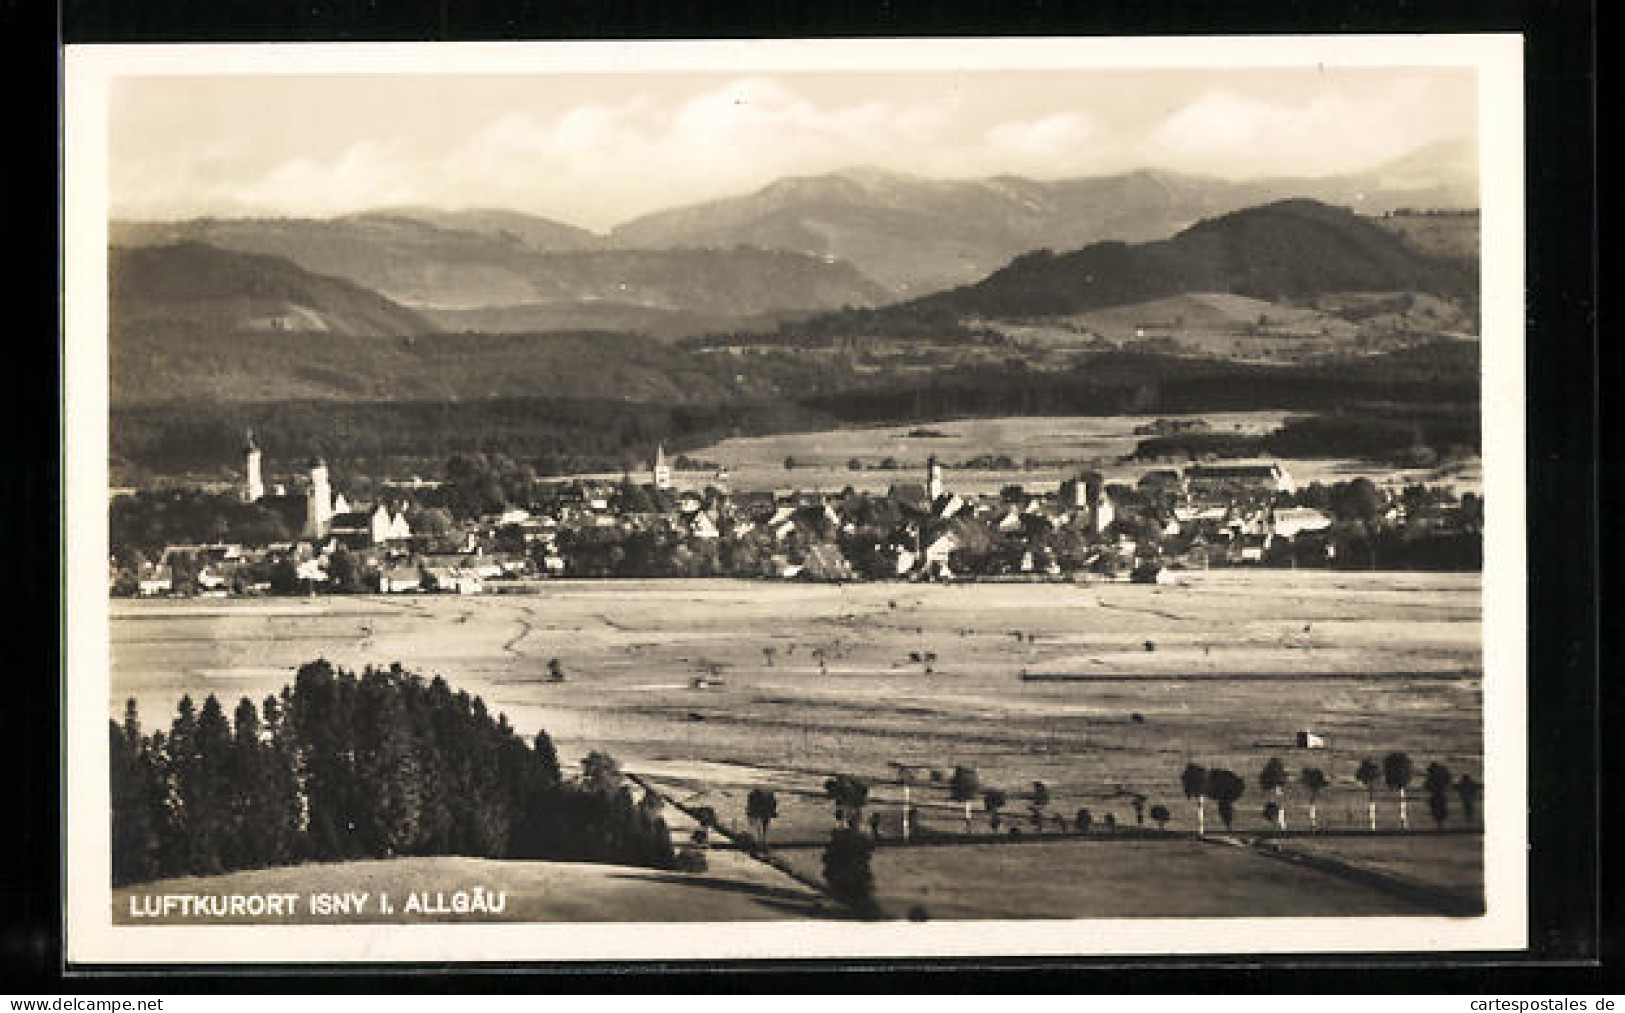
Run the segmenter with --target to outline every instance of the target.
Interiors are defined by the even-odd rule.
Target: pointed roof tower
[[[652,468],[653,485],[658,489],[664,490],[671,488],[671,470],[667,462],[662,443],[657,444],[657,449]]]

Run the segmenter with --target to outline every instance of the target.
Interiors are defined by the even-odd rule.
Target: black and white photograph
[[[422,44],[69,46],[65,59],[68,706],[67,943],[74,959],[110,961],[568,960],[1497,950],[1525,945],[1523,420],[1522,401],[1522,70],[1517,36]]]

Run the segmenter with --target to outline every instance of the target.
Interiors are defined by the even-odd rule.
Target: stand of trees
[[[170,543],[229,542],[258,547],[297,536],[304,517],[292,517],[258,503],[244,503],[236,493],[213,493],[191,488],[164,488],[116,497],[109,506],[110,547],[122,564],[133,552],[154,555]]]
[[[544,731],[526,743],[499,714],[493,719],[479,698],[395,666],[365,669],[359,676],[318,660],[300,667],[294,684],[259,704],[242,698],[230,719],[213,694],[198,708],[184,696],[168,731],[143,732],[133,700],[122,723],[110,722],[113,880],[116,885],[182,875],[203,875],[311,861],[339,861],[407,855],[461,855],[493,858],[583,860],[672,869],[675,857],[655,800],[636,801],[611,759],[595,752],[577,779],[563,778],[551,741]]]

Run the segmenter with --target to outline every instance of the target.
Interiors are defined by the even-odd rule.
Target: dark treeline
[[[353,674],[319,661],[300,667],[294,685],[256,705],[244,697],[230,719],[212,694],[199,710],[184,697],[168,730],[144,734],[132,700],[123,723],[110,722],[113,880],[115,885],[181,875],[203,875],[311,861],[338,861],[411,855],[600,861],[670,869],[674,856],[656,796],[635,801],[612,758],[593,752],[576,779],[563,778],[551,741],[543,731],[527,744],[500,715],[492,718],[479,698],[395,666]]]
[[[1479,414],[1474,406],[1444,404],[1432,408],[1387,404],[1353,406],[1338,411],[1287,419],[1275,432],[1257,435],[1200,432],[1178,433],[1140,440],[1133,455],[1140,459],[1270,456],[1287,457],[1348,457],[1419,466],[1430,465],[1447,456],[1476,455],[1480,447]]]
[[[313,453],[336,463],[443,462],[456,455],[499,454],[530,460],[542,475],[618,469],[645,461],[657,442],[671,450],[692,449],[728,436],[815,427],[828,422],[788,402],[691,405],[582,398],[515,397],[457,401],[290,401],[226,404],[196,402],[114,408],[110,425],[111,450],[115,461],[162,473],[239,468],[244,430],[252,429],[264,452],[268,470],[299,469]]]
[[[1381,403],[1408,405],[1454,404],[1477,407],[1478,386],[1477,357],[1451,350],[1421,363],[1413,356],[1375,356],[1357,363],[1294,366],[1260,365],[1116,351],[1098,354],[1068,371],[1037,371],[1015,366],[945,370],[927,382],[851,391],[803,399],[802,405],[846,422],[901,423],[974,415],[1104,415],[1154,412],[1187,413],[1252,410],[1322,411]]]
[[[915,341],[937,345],[950,344],[1005,344],[1005,339],[999,332],[965,325],[954,312],[932,307],[904,304],[877,308],[848,308],[783,321],[771,332],[716,333],[687,338],[677,343],[680,348],[699,349],[742,345],[753,346],[776,345],[810,348],[838,346],[873,339],[895,342]]]
[[[239,463],[242,433],[253,428],[271,471],[298,465],[317,452],[336,464],[368,464],[371,470],[426,470],[460,454],[501,454],[524,460],[543,476],[641,466],[661,441],[671,451],[690,450],[724,438],[859,424],[913,423],[967,416],[1104,415],[1153,412],[1186,413],[1232,410],[1331,410],[1375,404],[1468,406],[1476,411],[1479,384],[1477,346],[1459,342],[1325,365],[1258,365],[1126,351],[1102,352],[1065,371],[1036,371],[1017,361],[998,366],[945,368],[926,379],[874,375],[833,390],[827,382],[799,384],[792,366],[779,363],[776,383],[800,396],[695,404],[560,397],[507,397],[472,400],[183,402],[113,408],[110,431],[115,469],[136,480],[142,473],[233,472]]]
[[[218,494],[196,489],[167,487],[133,495],[121,495],[112,500],[109,509],[109,525],[112,553],[121,559],[130,550],[151,554],[168,545],[204,542],[227,542],[256,546],[292,539],[299,533],[303,519],[301,502],[294,505],[301,510],[297,515],[260,503],[244,503],[236,493]]]

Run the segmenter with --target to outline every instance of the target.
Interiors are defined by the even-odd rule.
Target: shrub
[[[870,911],[874,904],[874,882],[871,866],[874,843],[861,833],[846,826],[834,830],[822,856],[823,876],[831,895],[861,911]]]

